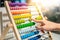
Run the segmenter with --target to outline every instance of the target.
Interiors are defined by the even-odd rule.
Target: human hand
[[[51,22],[46,20],[41,20],[31,19],[34,21],[38,23],[39,23],[41,24],[37,24],[36,28],[39,30],[42,30],[40,29],[44,30],[51,31],[56,29],[56,23]]]

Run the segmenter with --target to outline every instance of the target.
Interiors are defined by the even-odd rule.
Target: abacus
[[[39,8],[37,4],[35,3],[30,4],[26,3],[26,0],[24,1],[20,0],[22,1],[18,0],[13,1],[15,0],[11,1],[5,1],[5,5],[10,19],[12,24],[13,24],[13,27],[9,27],[8,26],[6,31],[10,30],[8,29],[11,28],[12,28],[14,32],[17,39],[18,40],[43,40],[44,37],[44,39],[45,40],[45,39],[52,40],[50,33],[46,31],[42,30],[37,30],[36,27],[37,23],[31,20],[31,18],[35,18],[37,20],[43,20],[44,19],[42,13],[40,9],[39,11]],[[0,39],[3,40],[3,39],[4,38]],[[7,34],[3,35],[4,36]],[[8,32],[6,32],[6,33],[7,33]],[[46,36],[44,36],[44,35],[45,35]],[[50,38],[51,39],[49,39],[49,38]]]

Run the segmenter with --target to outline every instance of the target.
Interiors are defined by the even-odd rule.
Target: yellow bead
[[[29,18],[33,15],[29,14],[26,14],[22,15],[16,15],[12,17],[15,19],[25,18]]]
[[[36,17],[36,20],[42,20],[42,16],[40,15]]]

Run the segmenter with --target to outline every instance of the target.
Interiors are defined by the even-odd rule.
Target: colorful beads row
[[[30,18],[31,16],[31,14],[26,14],[22,15],[16,15],[12,17],[15,19],[26,18]]]
[[[25,23],[25,20],[15,20],[15,23],[18,24]]]
[[[10,12],[14,15],[21,14],[30,13],[30,10],[13,10]]]
[[[30,27],[27,28],[19,31],[21,34],[28,33],[33,31],[37,29],[33,27],[30,28]],[[26,31],[26,29],[27,29],[27,30]]]
[[[30,27],[36,24],[33,22],[29,22],[31,23],[20,24],[22,25],[17,25],[18,30],[19,29],[27,27]]]
[[[36,36],[32,38],[31,38],[27,40],[37,40],[42,37],[40,36],[42,35],[37,35],[39,36]]]
[[[26,7],[10,7],[11,10],[18,10],[25,9],[29,9]]]
[[[10,7],[21,6],[27,6],[29,4],[25,3],[11,3],[10,1],[9,5]]]
[[[29,33],[20,37],[23,39],[26,39],[27,38],[35,35],[39,33],[39,31],[36,31]]]

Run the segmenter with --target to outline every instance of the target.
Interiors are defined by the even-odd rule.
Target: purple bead
[[[18,3],[18,6],[27,6],[27,3]]]
[[[27,3],[11,3],[10,1],[9,6],[15,7],[13,6],[27,6]]]
[[[17,4],[15,3],[11,3],[10,1],[9,6],[17,6]]]

